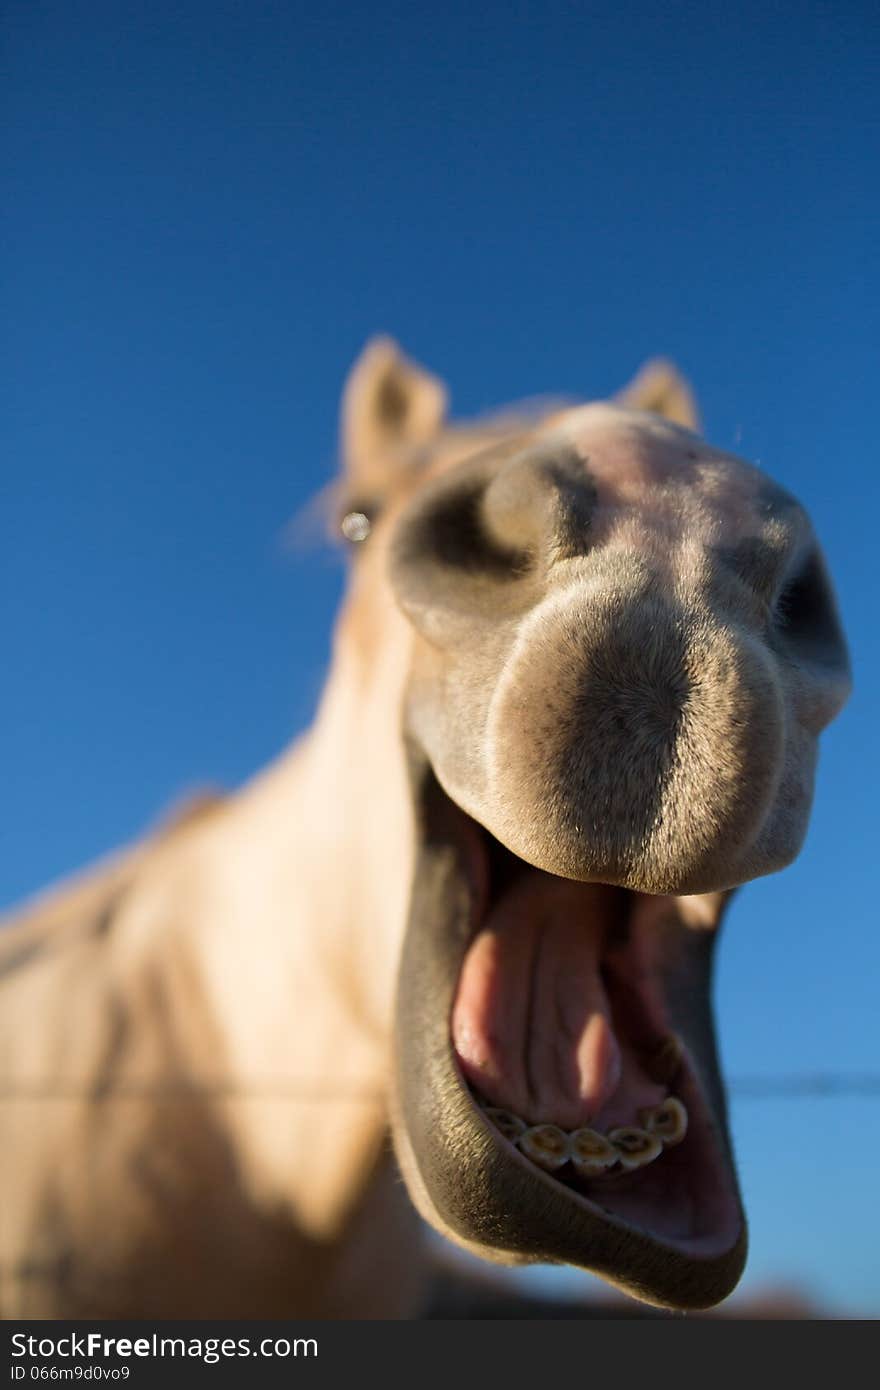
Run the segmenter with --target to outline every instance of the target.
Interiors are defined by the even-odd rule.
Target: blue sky
[[[723,1056],[732,1077],[878,1072],[877,812],[877,430],[880,23],[868,3],[742,5],[340,4],[6,0],[1,62],[3,389],[0,554],[3,635],[0,902],[8,904],[138,832],[185,787],[239,784],[309,721],[321,683],[344,566],[332,552],[286,550],[284,523],[333,472],[338,398],[345,372],[367,336],[384,329],[448,381],[460,415],[547,391],[590,399],[616,390],[650,354],[671,355],[696,383],[709,439],[755,459],[806,502],[827,550],[853,652],[857,694],[825,739],[810,838],[795,867],[740,894],[720,954],[718,1001]],[[849,1311],[880,1311],[880,1217],[875,1194],[880,1105],[877,1096],[733,1101],[733,1126],[754,1233],[746,1290],[780,1278]]]

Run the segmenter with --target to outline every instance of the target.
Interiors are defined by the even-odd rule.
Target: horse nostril
[[[482,512],[486,530],[501,544],[525,551],[547,563],[586,552],[590,544],[590,528],[596,505],[596,489],[583,460],[573,451],[541,457],[530,452],[513,459],[502,467],[488,486],[483,498]]]
[[[542,582],[554,561],[587,553],[593,544],[592,525],[596,508],[596,489],[584,460],[572,450],[547,448],[488,452],[429,482],[400,517],[391,542],[389,571],[397,601],[408,618],[437,646],[467,640],[490,623],[521,614],[529,603],[534,581]]]

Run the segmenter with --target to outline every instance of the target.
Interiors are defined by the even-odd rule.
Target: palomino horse
[[[355,555],[326,688],[313,729],[239,795],[199,810],[32,907],[4,932],[0,962],[0,1284],[5,1317],[412,1316],[423,1298],[420,1214],[455,1242],[492,1260],[571,1262],[647,1301],[680,1309],[711,1306],[734,1288],[745,1262],[746,1230],[727,1131],[709,995],[713,943],[733,887],[789,863],[802,843],[811,800],[817,738],[848,694],[848,660],[823,562],[804,509],[758,470],[699,438],[687,388],[669,367],[653,364],[616,403],[557,408],[463,426],[446,423],[443,386],[380,339],[358,361],[344,395],[341,519]],[[388,1145],[389,1121],[405,1188]]]

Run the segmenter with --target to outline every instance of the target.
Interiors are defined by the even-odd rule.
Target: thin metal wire
[[[355,1083],[306,1081],[295,1078],[276,1080],[214,1078],[201,1080],[183,1078],[176,1081],[125,1081],[86,1084],[56,1080],[26,1083],[0,1081],[0,1100],[85,1099],[98,1103],[111,1099],[162,1098],[166,1100],[221,1099],[292,1100],[314,1103],[337,1102],[383,1103],[388,1097],[381,1088]],[[782,1099],[833,1099],[852,1096],[871,1099],[880,1098],[880,1072],[857,1073],[824,1073],[734,1077],[728,1084],[728,1092],[734,1101],[754,1101]]]
[[[137,1099],[160,1098],[164,1100],[185,1102],[197,1099],[289,1099],[313,1102],[354,1101],[378,1104],[387,1100],[387,1093],[375,1087],[333,1082],[272,1081],[215,1079],[203,1081],[184,1079],[174,1081],[116,1081],[105,1083],[79,1083],[56,1080],[30,1083],[0,1082],[0,1099],[53,1100],[87,1099],[97,1103],[110,1099]]]
[[[795,1099],[799,1098],[822,1099],[831,1099],[848,1096],[860,1096],[864,1098],[880,1098],[880,1073],[847,1074],[843,1073],[819,1073],[783,1076],[762,1076],[734,1078],[728,1089],[735,1100]]]

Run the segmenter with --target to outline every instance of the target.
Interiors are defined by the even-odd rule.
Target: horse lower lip
[[[674,1087],[692,1116],[699,1106],[701,1117],[688,1141],[634,1172],[583,1182],[569,1163],[561,1178],[542,1171],[506,1140],[474,1104],[451,1042],[450,1020],[463,961],[488,912],[492,900],[489,869],[496,870],[491,837],[452,802],[423,763],[415,765],[419,838],[408,923],[398,979],[396,1029],[395,1138],[404,1173],[422,1215],[446,1234],[495,1258],[564,1262],[603,1274],[641,1297],[678,1307],[709,1306],[730,1291],[740,1274],[745,1253],[745,1231],[733,1173],[726,1156],[722,1112],[715,1121],[687,1060]],[[678,987],[705,1000],[707,933],[684,932],[680,950]],[[670,1068],[681,1053],[680,1045],[661,1046],[670,1027],[650,1018],[639,1036],[639,1055]],[[709,1013],[688,1042],[703,1050],[707,1085],[715,1096]],[[501,859],[502,884],[531,869],[504,852]],[[595,891],[617,894],[621,909],[634,897],[628,891],[594,885]],[[607,1125],[635,1123],[638,1111],[632,1107]],[[627,943],[617,934],[612,947],[619,952]],[[662,926],[653,936],[665,941],[670,933]],[[658,1096],[668,1095],[669,1081],[659,1084]],[[622,996],[621,1007],[628,1012],[633,1001]],[[633,1016],[645,1014],[635,1003]]]
[[[689,1068],[680,1072],[681,1085],[688,1096],[688,1106],[676,1097],[669,1099],[678,1112],[681,1128],[665,1145],[659,1140],[642,1155],[618,1156],[618,1161],[604,1170],[590,1171],[573,1163],[571,1148],[575,1136],[559,1130],[556,1126],[527,1126],[517,1117],[495,1110],[472,1093],[473,1102],[499,1136],[504,1148],[532,1170],[541,1182],[550,1181],[563,1194],[620,1225],[648,1233],[662,1245],[710,1253],[733,1244],[742,1221],[729,1171],[725,1168],[711,1121]],[[542,1147],[533,1149],[523,1140],[543,1129],[550,1130]],[[627,1137],[644,1135],[641,1124],[626,1127]],[[619,1145],[623,1134],[619,1128],[606,1137]],[[569,1146],[567,1153],[559,1153],[558,1143]],[[694,1123],[691,1135],[691,1110]]]

